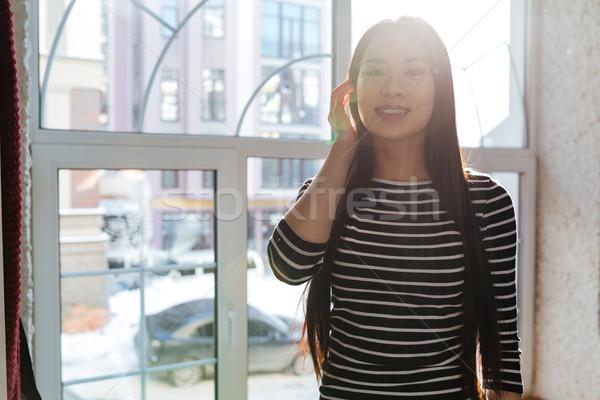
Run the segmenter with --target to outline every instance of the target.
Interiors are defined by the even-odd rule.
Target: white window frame
[[[36,371],[39,390],[45,398],[61,398],[60,357],[60,325],[58,229],[58,170],[63,168],[202,169],[217,170],[216,189],[227,188],[233,193],[246,194],[247,161],[248,157],[281,158],[325,158],[330,147],[323,141],[276,140],[244,137],[226,137],[174,136],[62,131],[39,128],[39,89],[38,51],[30,51],[29,67],[31,75],[30,94],[33,165],[32,177],[33,209],[34,319],[36,330],[34,340],[34,363]],[[218,330],[216,396],[220,399],[247,399],[247,296],[245,259],[247,239],[247,218],[233,220],[217,219],[217,236],[217,264],[217,279],[221,284],[216,293]],[[519,317],[519,331],[522,342],[522,365],[525,389],[530,391],[532,380],[534,333],[533,329],[535,280],[535,192],[536,184],[535,139],[529,136],[528,147],[520,149],[495,149],[487,148],[472,150],[481,156],[476,168],[488,172],[519,172],[521,181],[519,216],[520,239],[524,245],[519,247],[520,266],[518,279]],[[345,78],[350,57],[350,1],[333,0],[333,52],[336,56],[332,68],[334,86]],[[525,46],[520,53],[530,54],[529,42],[530,0],[512,0],[515,29],[525,33]],[[29,29],[33,49],[38,49],[38,1],[32,0]],[[247,213],[246,202],[232,196],[223,196],[220,200],[225,211],[239,209],[244,217]],[[524,81],[530,88],[529,57],[522,60]],[[525,90],[526,104],[530,105],[529,90]]]

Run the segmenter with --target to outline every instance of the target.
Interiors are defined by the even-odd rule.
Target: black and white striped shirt
[[[331,277],[332,299],[330,346],[320,390],[322,399],[381,399],[404,398],[433,399],[461,399],[462,372],[459,358],[462,350],[461,323],[464,274],[464,257],[461,237],[455,224],[440,207],[438,195],[430,181],[404,182],[372,178],[370,187],[363,191],[365,198],[352,209],[335,254]],[[518,345],[515,273],[517,232],[513,205],[507,191],[486,174],[471,175],[470,188],[473,204],[484,238],[484,245],[489,262],[498,312],[502,351],[502,387],[497,389],[523,393]],[[268,255],[274,274],[282,281],[291,284],[303,284],[312,278],[322,265],[326,243],[310,243],[297,236],[282,218],[268,243]],[[310,179],[300,191],[299,197],[309,185]]]

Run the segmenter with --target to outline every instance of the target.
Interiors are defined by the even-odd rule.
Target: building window
[[[312,159],[262,159],[262,189],[296,189],[301,186],[304,180],[316,175],[323,161]]]
[[[176,188],[179,186],[178,177],[178,171],[174,170],[163,170],[162,172],[162,176],[161,185],[163,189],[171,189]]]
[[[296,58],[311,54],[318,53],[320,40],[319,9],[314,7],[271,1],[264,1],[262,7],[262,55],[266,57],[281,58]]]
[[[319,11],[317,8],[309,7],[303,7],[303,34],[302,39],[303,51],[303,55],[315,54],[320,52],[319,44],[320,30]]]
[[[202,96],[202,119],[209,121],[223,121],[225,117],[224,82],[224,71],[215,69],[205,68],[202,71],[202,82],[203,87]]]
[[[286,69],[275,75],[261,88],[260,105],[260,121],[265,124],[304,124],[319,125],[319,100],[320,76],[318,71],[295,69]],[[265,68],[264,75],[269,74],[273,69]]]
[[[162,233],[161,237],[162,243],[162,249],[168,251],[170,260],[176,264],[183,265],[195,264],[200,265],[210,262],[214,262],[214,238],[213,231],[212,216],[210,212],[198,210],[187,210],[184,216],[179,212],[173,213],[162,213]]]
[[[202,181],[202,188],[206,188],[210,189],[214,188],[215,175],[214,171],[208,170],[204,171],[203,170]]]
[[[213,38],[217,39],[224,38],[225,34],[225,9],[224,0],[211,0],[204,6],[203,15],[203,36],[206,38]]]
[[[161,120],[167,122],[174,122],[178,121],[179,108],[178,99],[178,85],[177,74],[171,70],[167,70],[163,72],[161,84],[161,111],[160,109]]]
[[[178,26],[178,0],[163,0],[162,17],[163,19],[170,27],[175,28]],[[163,37],[168,38],[172,37],[173,31],[168,27],[163,25],[162,32]]]

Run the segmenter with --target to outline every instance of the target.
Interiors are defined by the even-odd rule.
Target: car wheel
[[[173,370],[168,372],[168,378],[170,383],[174,386],[182,387],[187,386],[191,386],[195,384],[199,381],[204,378],[205,372],[203,366],[194,366],[190,367],[186,367]],[[185,359],[184,361],[195,361],[192,359]]]

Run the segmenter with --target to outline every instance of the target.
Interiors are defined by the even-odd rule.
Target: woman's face
[[[359,70],[356,87],[357,104],[361,120],[376,138],[391,140],[405,139],[417,136],[424,137],[426,127],[432,115],[435,93],[434,81],[429,64],[421,47],[407,35],[388,33],[377,38],[367,45]]]

